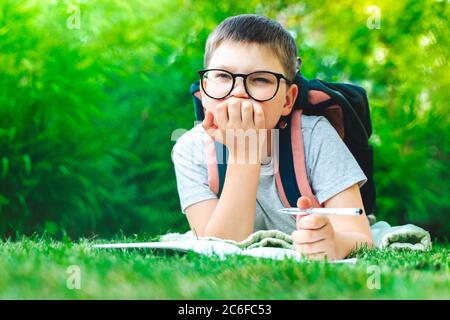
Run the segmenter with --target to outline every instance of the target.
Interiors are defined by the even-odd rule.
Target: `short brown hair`
[[[219,24],[208,37],[205,47],[204,62],[205,69],[207,68],[213,53],[219,46],[223,42],[228,40],[247,43],[255,43],[264,45],[268,45],[271,50],[276,54],[285,70],[287,76],[290,80],[294,80],[295,75],[299,66],[299,62],[297,56],[297,47],[293,38],[289,32],[279,23],[264,16],[253,14],[244,14],[230,17],[229,17]]]

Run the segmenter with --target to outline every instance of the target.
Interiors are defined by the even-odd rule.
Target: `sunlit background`
[[[320,1],[245,1],[153,0],[63,1],[1,0],[0,5],[0,233],[2,237],[37,234],[63,237],[130,235],[144,233],[151,235],[188,230],[187,220],[181,212],[171,154],[175,130],[192,128],[195,120],[193,102],[188,89],[197,78],[197,70],[203,67],[203,54],[206,38],[216,25],[229,16],[244,13],[259,13],[277,20],[294,35],[303,62],[302,71],[307,78],[319,78],[326,81],[350,82],[363,86],[368,92],[373,130],[370,142],[374,147],[374,165],[377,196],[376,217],[394,225],[412,223],[429,230],[432,236],[444,239],[450,232],[449,194],[450,152],[449,110],[450,74],[448,61],[450,34],[448,24],[450,18],[448,1]]]

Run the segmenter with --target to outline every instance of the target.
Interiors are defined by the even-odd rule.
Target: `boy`
[[[257,230],[277,229],[292,235],[295,249],[311,259],[343,259],[355,248],[362,245],[373,246],[372,236],[365,212],[360,216],[309,215],[295,220],[290,216],[277,213],[277,210],[284,207],[278,195],[273,172],[271,130],[283,129],[281,119],[291,113],[299,89],[293,82],[297,69],[297,50],[294,38],[278,23],[260,15],[239,15],[225,19],[209,36],[206,45],[204,61],[205,70],[200,72],[202,103],[206,110],[204,120],[178,139],[172,152],[182,212],[186,214],[189,224],[198,236],[212,236],[241,241]],[[308,180],[320,204],[327,208],[350,207],[364,208],[359,188],[368,180],[353,156],[332,126],[324,116],[301,116]],[[224,144],[229,152],[226,176],[220,199],[209,188],[205,160],[194,161],[204,154],[205,135]],[[244,148],[237,147],[238,132],[256,132],[256,147],[250,151],[247,143]],[[311,199],[301,196],[296,205],[303,209],[312,207]]]

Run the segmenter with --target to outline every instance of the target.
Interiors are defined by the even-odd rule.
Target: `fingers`
[[[301,196],[297,201],[297,207],[300,209],[309,209],[314,207],[310,198],[305,196]],[[296,218],[297,227],[298,229],[298,224],[300,220],[304,217],[308,215],[309,214],[299,214],[301,215],[297,215]]]
[[[320,253],[309,254],[305,254],[305,257],[309,260],[325,260],[327,258],[329,261],[328,254],[324,252],[320,252]]]
[[[212,113],[208,110],[206,110],[206,113],[204,118],[202,122],[202,125],[205,130],[210,129],[208,128],[213,128],[215,126],[214,123],[214,117]]]
[[[227,105],[223,103],[216,106],[214,116],[216,119],[217,124],[219,129],[221,130],[225,130],[228,122],[228,116]]]
[[[308,229],[299,229],[292,232],[291,237],[296,251],[307,256],[312,259],[321,260],[326,256],[332,261],[335,257],[335,243],[334,230],[326,216],[312,214],[300,220],[299,224],[306,224],[299,227],[308,227]],[[315,229],[317,227],[321,228]]]
[[[328,224],[329,220],[327,216],[318,214],[310,214],[305,216],[300,219],[297,219],[297,229],[310,230],[318,230],[323,228]]]
[[[331,251],[329,243],[325,238],[316,231],[302,230],[295,230],[291,236],[294,242],[294,249],[299,253],[306,256],[308,258],[315,260],[320,260],[324,259],[326,254]]]
[[[310,198],[305,196],[301,196],[297,201],[297,207],[300,209],[308,209],[313,207],[313,206],[312,202]]]
[[[213,121],[218,129],[223,130],[230,128],[236,129],[240,128],[245,129],[253,128],[260,129],[265,129],[265,118],[263,109],[261,105],[257,103],[248,100],[242,101],[242,99],[238,100],[233,99],[231,100],[222,102],[216,106],[213,112]],[[205,115],[205,122],[210,120]]]
[[[206,113],[204,118],[202,122],[202,126],[205,131],[209,136],[213,137],[217,127],[214,124],[214,119],[213,115],[210,111],[206,110]]]
[[[249,101],[244,101],[242,104],[242,122],[244,127],[248,128],[253,127],[253,104]]]
[[[324,252],[325,249],[321,248],[318,246],[316,246],[308,244],[301,245],[295,244],[295,250],[299,253],[303,255],[311,256],[315,256],[326,253]]]
[[[265,118],[263,109],[261,105],[257,103],[253,103],[254,111],[254,118],[255,128],[258,129],[264,129],[265,127]]]
[[[241,115],[241,101],[236,100],[232,100],[228,105],[229,124],[228,125],[233,128],[237,128],[241,127],[242,122]]]
[[[314,242],[308,243],[302,243],[294,242],[294,248],[298,253],[306,255],[312,255],[327,252],[326,243],[325,239],[321,239],[319,240]],[[296,231],[294,231],[292,235],[292,238],[298,238],[300,232]]]
[[[294,242],[298,244],[310,244],[315,243],[321,241],[325,239],[324,235],[320,232],[318,232],[315,230],[295,230],[292,234],[291,236],[293,241]]]

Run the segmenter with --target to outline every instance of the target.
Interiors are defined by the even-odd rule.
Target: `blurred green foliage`
[[[375,149],[375,179],[377,190],[377,217],[393,224],[413,223],[430,230],[433,236],[443,237],[449,234],[449,125],[448,108],[450,81],[448,61],[449,39],[449,6],[447,1],[375,1],[381,13],[379,29],[369,28],[371,2],[331,1],[226,1],[217,2],[185,0],[148,1],[144,0],[62,1],[2,0],[0,4],[0,233],[4,236],[45,232],[53,236],[112,235],[120,231],[126,234],[145,232],[151,234],[187,230],[188,224],[180,209],[171,157],[172,135],[179,128],[190,129],[194,124],[193,104],[188,89],[202,65],[204,44],[210,31],[227,16],[243,13],[259,13],[278,20],[295,35],[305,76],[330,81],[347,81],[363,85],[368,91],[374,132],[371,141]]]

